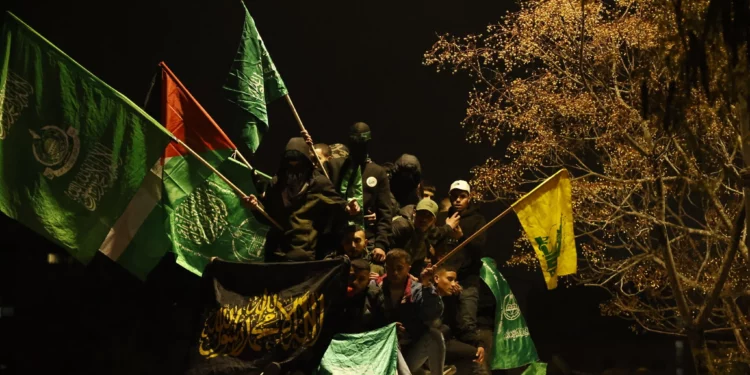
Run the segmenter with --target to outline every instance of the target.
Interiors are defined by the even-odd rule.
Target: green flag
[[[339,193],[348,200],[355,199],[361,209],[360,212],[349,220],[349,225],[359,225],[364,228],[365,227],[364,216],[364,209],[362,177],[362,168],[350,159],[350,164],[343,174]]]
[[[149,172],[138,190],[126,209],[111,229],[100,247],[100,251],[106,256],[123,267],[140,280],[145,280],[148,274],[157,266],[161,259],[171,248],[171,243],[167,235],[167,214],[163,204],[163,181],[161,159],[154,166]]]
[[[176,142],[171,142],[164,151],[164,159],[156,164],[107,238],[100,251],[142,279],[157,265],[164,253],[171,250],[176,253],[178,264],[200,275],[207,261],[213,256],[236,261],[258,260],[257,253],[262,247],[267,227],[256,222],[251,214],[238,205],[236,194],[205,165],[204,161],[215,168],[221,167],[236,150],[235,146],[165,63],[162,62],[162,123],[175,137],[197,154],[193,154]],[[250,170],[241,166],[229,169],[233,181],[244,181],[243,190],[248,193],[254,193]],[[209,240],[217,235],[216,230],[222,230],[235,223],[240,223],[234,231],[232,241],[220,236],[218,241]],[[212,198],[219,197],[228,204]],[[229,220],[223,216],[228,211]],[[197,245],[188,240],[198,241]],[[217,216],[205,217],[217,213]]]
[[[547,365],[546,363],[538,362],[533,362],[526,368],[522,374],[523,375],[546,375],[547,371]]]
[[[316,375],[367,375],[371,374],[384,375],[393,375],[397,374],[398,352],[398,344],[396,324],[394,323],[377,330],[353,334],[336,334],[325,353],[317,370]]]
[[[73,256],[85,263],[91,259],[144,180],[148,172],[160,157],[169,139],[164,129],[154,120],[125,97],[89,72],[11,13],[7,13],[0,44],[0,211],[68,250]]]
[[[227,81],[223,88],[228,96],[228,100],[237,106],[239,110],[236,116],[237,121],[242,130],[242,139],[252,152],[256,151],[263,137],[269,127],[269,123],[266,105],[272,101],[286,95],[288,92],[269,54],[250,14],[242,1],[241,1],[245,14],[245,20],[240,44]]]
[[[496,315],[495,322],[496,326],[491,367],[493,369],[506,369],[517,368],[538,361],[538,357],[534,343],[531,339],[529,331],[515,298],[507,282],[497,269],[495,261],[491,258],[482,258],[483,265],[480,271],[480,276],[489,287],[496,299]]]
[[[189,152],[184,146],[172,142],[166,149],[163,173],[163,208],[167,213],[157,219],[167,222],[168,240],[179,264],[200,276],[212,256],[228,261],[262,261],[262,250],[268,228],[257,221],[250,211],[241,206],[238,194],[207,166],[204,162],[217,169],[227,178],[235,183],[246,194],[255,194],[255,189],[252,180],[252,171],[229,157],[236,152],[236,147],[165,63],[161,63],[163,91],[162,97],[164,125],[198,155]]]
[[[170,233],[178,264],[198,275],[202,275],[203,270],[214,256],[226,261],[243,262],[262,262],[264,258],[263,250],[268,227],[257,220],[251,211],[242,206],[240,198],[234,190],[215,174],[213,174],[177,204],[169,208],[171,228]],[[220,172],[247,194],[256,194],[251,177],[251,170],[233,159],[228,159],[220,166]]]

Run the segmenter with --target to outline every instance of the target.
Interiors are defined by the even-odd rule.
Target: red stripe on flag
[[[199,153],[214,150],[236,150],[236,147],[229,138],[195,99],[163,61],[159,64],[162,69],[162,108],[163,124],[173,135],[187,144],[190,148]],[[165,150],[165,158],[187,155],[187,149],[172,141]]]

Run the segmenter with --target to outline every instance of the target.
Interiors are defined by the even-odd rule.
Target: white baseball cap
[[[468,193],[472,192],[471,191],[469,183],[463,180],[457,180],[451,184],[450,189],[449,191],[458,190],[466,191]]]

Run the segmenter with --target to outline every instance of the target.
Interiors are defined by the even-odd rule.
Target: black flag
[[[203,281],[204,311],[197,332],[197,344],[191,355],[188,374],[258,374],[276,363],[280,365],[283,373],[292,370],[300,370],[304,373],[316,366],[332,338],[336,312],[340,310],[338,306],[345,296],[349,267],[349,263],[343,259],[321,261],[285,263],[258,263],[248,264],[214,261],[204,270]]]

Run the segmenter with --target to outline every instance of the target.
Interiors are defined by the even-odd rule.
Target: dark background
[[[479,33],[517,5],[511,1],[467,1],[426,0],[361,2],[250,1],[246,3],[306,125],[316,142],[343,142],[347,127],[358,120],[369,123],[373,130],[371,157],[378,163],[393,161],[402,153],[412,153],[421,159],[424,177],[438,186],[438,198],[444,197],[452,180],[470,178],[469,169],[490,157],[502,157],[505,146],[469,145],[460,126],[471,81],[464,75],[453,76],[422,65],[423,55],[441,33]],[[173,312],[187,299],[195,279],[166,260],[146,284],[134,282],[122,271],[97,261],[86,268],[64,257],[61,264],[47,265],[47,254],[62,252],[17,223],[2,216],[0,255],[0,305],[7,308],[0,318],[0,373],[85,373],[114,362],[124,374],[134,360],[107,349],[116,345],[146,345],[149,361],[164,362],[180,346],[154,342],[143,344],[132,332],[144,328],[138,317],[163,314],[146,329],[168,332],[179,314]],[[158,62],[164,60],[220,125],[226,122],[227,105],[220,91],[238,44],[243,15],[239,0],[213,1],[140,0],[131,2],[81,1],[4,0],[2,8],[13,12],[90,71],[139,104],[143,103]],[[547,292],[539,271],[503,270],[520,303],[543,362],[560,355],[573,369],[595,373],[614,366],[630,369],[645,365],[661,373],[675,373],[675,340],[654,334],[634,335],[623,320],[600,316],[598,306],[607,293],[590,288],[562,288]],[[285,101],[279,100],[269,106],[271,128],[252,163],[258,168],[273,175],[286,140],[299,132]],[[519,231],[518,223],[509,216],[491,230],[486,252],[503,264]],[[504,207],[499,204],[483,207],[486,217],[499,213]],[[7,307],[16,309],[9,318]]]

